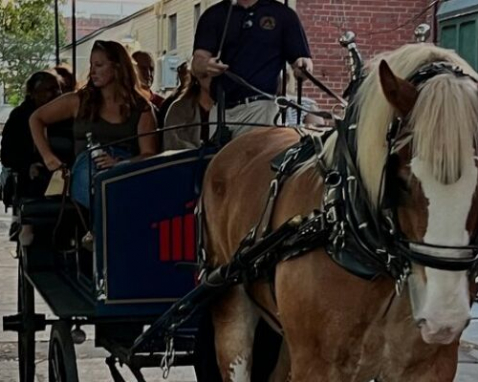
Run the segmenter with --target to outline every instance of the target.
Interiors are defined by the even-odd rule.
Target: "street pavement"
[[[13,257],[16,245],[8,241],[8,231],[10,220],[9,215],[0,213],[0,316],[15,314],[16,309],[17,262]],[[109,371],[104,361],[107,354],[104,350],[94,348],[94,335],[91,328],[87,328],[87,341],[83,344],[75,347],[78,361],[79,381],[84,382],[108,382],[112,381]],[[478,382],[478,303],[473,308],[473,321],[462,337],[459,368],[455,382]],[[18,382],[18,377],[17,334],[12,332],[4,332],[0,329],[0,382]],[[49,330],[36,334],[36,382],[48,382],[48,366],[47,362]],[[190,367],[181,367],[173,369],[167,381],[172,382],[195,382],[194,370]],[[144,374],[147,381],[164,381],[161,375],[161,369],[147,369]],[[40,297],[36,294],[36,311],[47,315],[47,318],[54,318],[46,305]],[[135,379],[125,367],[121,369],[126,381],[134,381]]]

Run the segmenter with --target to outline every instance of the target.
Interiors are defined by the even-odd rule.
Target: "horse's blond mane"
[[[409,123],[413,130],[413,152],[427,163],[435,178],[443,183],[454,183],[460,176],[463,163],[463,155],[470,155],[476,141],[478,126],[478,92],[476,84],[466,77],[459,78],[452,74],[444,74],[432,78],[421,85],[419,97],[411,114]],[[382,54],[372,60],[368,66],[369,75],[360,88],[356,98],[357,108],[357,137],[358,165],[364,183],[373,204],[378,204],[381,195],[379,195],[381,176],[387,153],[386,135],[388,127],[395,116],[395,112],[384,96],[379,79],[378,66],[381,60],[386,60],[394,74],[405,79],[418,69],[431,62],[449,62],[460,67],[467,74],[478,79],[478,74],[462,59],[455,52],[427,44],[414,44],[405,46],[392,52]]]

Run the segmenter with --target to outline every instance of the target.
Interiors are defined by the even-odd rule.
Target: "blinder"
[[[397,210],[399,203],[398,180],[396,175],[399,167],[399,152],[412,141],[412,131],[407,131],[408,117],[397,118],[390,124],[387,136],[388,150],[387,161],[382,173],[382,188],[378,195],[384,195],[378,209],[373,207],[361,179],[357,166],[355,127],[354,120],[356,113],[353,107],[349,107],[343,120],[337,120],[338,136],[334,160],[334,168],[330,170],[341,175],[341,182],[337,184],[326,184],[325,210],[328,215],[333,209],[333,215],[337,217],[328,251],[331,256],[344,250],[344,247],[352,246],[358,259],[381,273],[388,274],[396,280],[398,293],[400,293],[411,271],[412,263],[436,269],[448,271],[468,271],[473,281],[478,274],[478,245],[458,246],[445,246],[413,242],[404,238],[398,221]],[[452,74],[458,77],[469,77],[459,68],[447,62],[440,62],[425,65],[408,78],[409,82],[418,87],[435,76],[442,74]],[[464,257],[455,258],[432,255],[437,252],[456,252],[461,251]]]

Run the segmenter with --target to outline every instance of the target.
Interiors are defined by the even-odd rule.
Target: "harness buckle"
[[[328,208],[326,212],[326,222],[332,224],[337,222],[338,220],[336,208],[337,207],[333,206],[329,208]]]
[[[390,268],[391,265],[393,260],[397,257],[393,255],[389,253],[389,252],[382,249],[378,249],[377,252],[379,254],[383,254],[387,255],[387,263],[386,261],[387,268]]]
[[[335,171],[331,171],[333,172],[329,172],[325,178],[325,184],[332,188],[338,187],[341,183],[342,181],[342,177],[339,172]]]
[[[409,276],[411,272],[409,266],[405,266],[405,267],[397,280],[396,280],[395,284],[395,288],[396,294],[400,297],[402,293],[407,282]]]
[[[270,189],[271,195],[274,199],[277,196],[279,188],[279,183],[277,179],[278,178],[275,178],[271,181],[270,185]]]
[[[299,153],[302,146],[301,146],[297,148],[289,149],[286,154],[285,158],[279,168],[279,172],[282,173],[284,173],[288,166],[290,162],[297,159]]]

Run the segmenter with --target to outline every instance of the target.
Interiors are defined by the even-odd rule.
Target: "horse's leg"
[[[227,293],[219,303],[214,306],[213,311],[213,320],[215,331],[215,338],[216,350],[219,368],[224,382],[250,382],[251,374],[253,347],[255,330],[259,319],[259,316],[250,300],[246,294],[242,286],[237,286]]]

